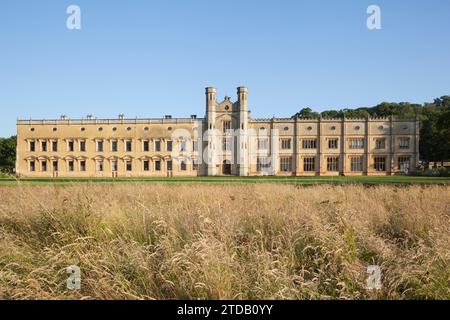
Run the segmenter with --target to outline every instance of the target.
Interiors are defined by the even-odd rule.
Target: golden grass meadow
[[[450,186],[401,186],[323,185],[306,187],[278,184],[206,185],[129,184],[75,184],[67,186],[44,185],[0,186],[0,299],[450,299]],[[67,288],[67,266],[78,265],[81,271],[81,289],[72,291]],[[381,290],[367,289],[368,265],[378,265],[381,270]]]

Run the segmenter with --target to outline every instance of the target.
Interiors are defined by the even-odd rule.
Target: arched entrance
[[[224,160],[222,164],[222,174],[225,175],[231,175],[231,164],[229,160]]]

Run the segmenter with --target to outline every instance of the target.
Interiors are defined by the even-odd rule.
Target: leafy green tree
[[[439,162],[450,160],[450,96],[443,96],[440,98],[435,99],[433,103],[426,103],[423,107],[420,114],[421,125],[420,134],[420,151],[421,159],[428,161]]]
[[[343,112],[345,117],[350,118],[364,118],[368,116],[369,114],[368,109],[366,108],[359,108],[355,109],[344,109]]]
[[[16,147],[17,141],[16,136],[13,136],[9,138],[0,138],[0,169],[5,170],[10,170],[15,167],[16,155]]]
[[[343,113],[340,109],[339,111],[335,110],[327,110],[320,113],[323,118],[341,118],[343,115]]]
[[[308,107],[304,108],[303,108],[292,117],[295,118],[318,118],[320,113],[312,111],[312,109]]]

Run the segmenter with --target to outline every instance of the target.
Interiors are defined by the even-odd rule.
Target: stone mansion
[[[16,174],[22,177],[85,177],[210,176],[226,175],[245,176],[268,175],[302,176],[359,175],[383,175],[406,174],[415,170],[419,157],[419,123],[417,119],[377,118],[352,119],[346,118],[331,119],[281,118],[253,119],[248,108],[248,90],[244,87],[237,87],[237,100],[226,97],[220,102],[216,99],[216,88],[208,87],[205,93],[206,107],[204,119],[193,115],[187,118],[174,118],[167,116],[156,119],[128,119],[122,114],[116,119],[97,119],[91,116],[81,119],[70,119],[64,116],[57,120],[17,120],[17,149]]]

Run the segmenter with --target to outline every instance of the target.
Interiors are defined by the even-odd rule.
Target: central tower
[[[205,147],[204,157],[205,163],[205,170],[207,175],[230,175],[247,176],[249,172],[248,137],[248,110],[247,101],[248,89],[242,86],[237,88],[237,101],[233,103],[229,97],[225,97],[222,102],[217,102],[216,89],[212,87],[205,88],[206,100],[205,131],[204,135]]]
[[[247,104],[248,88],[241,86],[237,88],[238,103],[237,104],[238,108],[237,112],[239,117],[239,126],[237,132],[236,157],[237,161],[237,175],[242,176],[248,176],[249,165],[248,138],[248,108]]]

